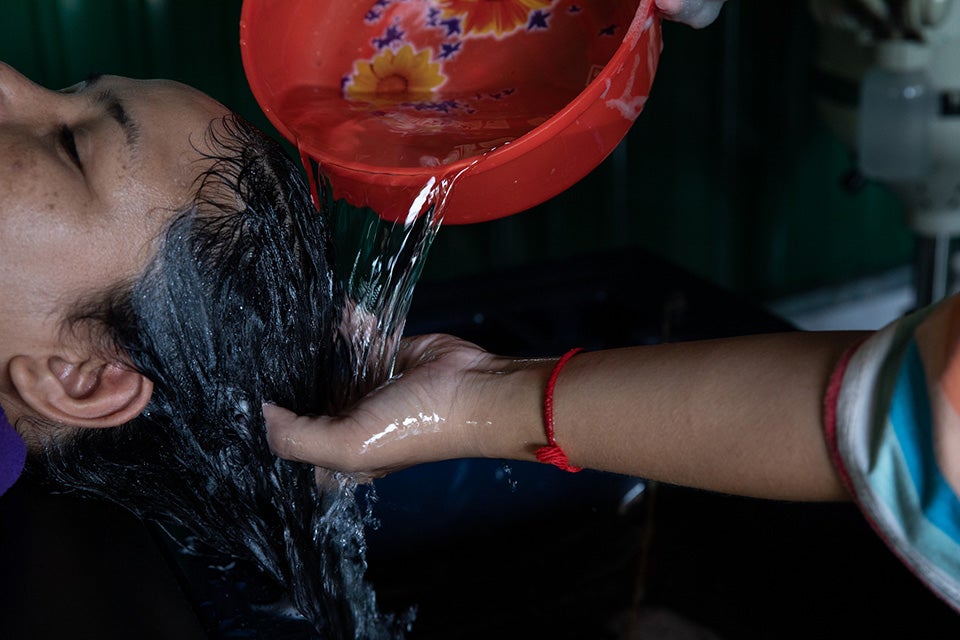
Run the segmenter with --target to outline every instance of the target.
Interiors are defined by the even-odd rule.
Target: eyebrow
[[[94,93],[92,103],[106,112],[108,116],[118,124],[125,134],[127,146],[133,148],[137,147],[140,137],[140,128],[137,122],[130,118],[123,102],[117,94],[110,89],[104,89]],[[84,80],[83,91],[91,91],[104,75],[100,73],[92,73]]]
[[[122,100],[112,91],[107,89],[97,93],[93,102],[104,110],[121,128],[125,134],[127,145],[132,148],[136,147],[140,138],[140,126],[133,120],[129,116]]]

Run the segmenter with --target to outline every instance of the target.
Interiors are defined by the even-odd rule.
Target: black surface
[[[653,538],[650,601],[665,605],[710,628],[726,639],[763,640],[916,638],[931,639],[960,637],[960,617],[930,592],[891,553],[851,504],[805,504],[770,502],[704,493],[673,487],[663,487],[657,505]]]
[[[145,525],[125,511],[111,505],[73,497],[53,495],[22,480],[0,499],[0,638],[7,640],[132,640],[199,640],[207,637],[157,541]]]

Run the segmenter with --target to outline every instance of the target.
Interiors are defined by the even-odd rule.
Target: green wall
[[[568,192],[528,212],[492,223],[442,229],[429,259],[425,278],[442,278],[620,246],[644,246],[725,286],[765,298],[841,281],[909,262],[913,245],[896,200],[876,184],[851,193],[839,181],[850,165],[849,154],[816,118],[812,94],[814,29],[801,0],[769,2],[730,0],[720,20],[703,32],[672,24],[665,25],[665,49],[649,105],[623,143],[604,164]],[[170,77],[198,87],[268,128],[245,84],[237,45],[240,0],[4,0],[0,7],[0,58],[51,88],[69,85],[96,71],[141,77]]]

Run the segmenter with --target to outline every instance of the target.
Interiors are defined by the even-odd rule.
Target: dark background
[[[839,181],[850,165],[850,155],[817,119],[811,90],[816,32],[801,0],[766,2],[730,1],[718,22],[702,32],[667,23],[660,70],[646,111],[610,159],[570,191],[528,212],[489,224],[441,229],[414,300],[410,331],[451,331],[477,340],[494,351],[555,355],[575,344],[593,348],[787,329],[789,325],[761,311],[758,301],[845,281],[909,263],[913,246],[898,203],[877,184],[851,193]],[[417,638],[618,638],[627,612],[662,607],[725,638],[956,637],[959,620],[901,567],[850,505],[794,505],[740,499],[660,486],[622,514],[616,508],[628,481],[603,475],[564,476],[552,469],[490,462],[410,470],[380,484],[382,527],[371,533],[370,575],[388,611],[419,605]],[[159,638],[220,637],[196,598],[206,588],[184,570],[154,530],[113,508],[46,494],[23,482],[0,502],[0,638]],[[0,58],[44,85],[61,88],[95,71],[142,77],[170,77],[198,87],[269,129],[246,87],[238,49],[239,0],[4,0],[0,7]]]

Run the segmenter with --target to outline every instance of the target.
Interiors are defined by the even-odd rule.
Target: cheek
[[[145,262],[156,250],[157,244],[168,222],[175,213],[183,209],[183,203],[187,200],[186,195],[140,181],[126,181],[118,190],[113,193],[106,209],[109,213],[109,230],[103,229],[103,233],[109,233],[122,238],[127,251],[131,251],[136,263]]]
[[[0,222],[4,234],[25,226],[44,226],[48,220],[67,219],[73,216],[71,212],[84,206],[89,197],[79,189],[82,185],[80,175],[70,175],[43,151],[21,145],[11,144],[0,135]]]
[[[76,212],[63,192],[54,186],[41,185],[33,188],[26,188],[22,185],[7,185],[0,181],[0,247],[9,250],[13,248],[34,248],[55,251],[57,243],[72,234],[70,222],[76,219]],[[49,260],[56,257],[57,253],[47,256]]]
[[[8,208],[12,201],[20,200],[35,188],[35,176],[37,172],[38,164],[36,157],[32,154],[8,153],[3,149],[0,153],[0,205],[4,210]]]
[[[23,287],[50,287],[53,283],[47,281],[52,266],[60,266],[60,271],[69,271],[70,254],[82,250],[82,231],[78,226],[84,204],[84,195],[77,192],[57,171],[36,154],[7,155],[0,149],[0,277],[7,282],[17,282]]]

